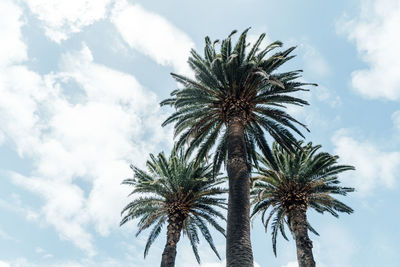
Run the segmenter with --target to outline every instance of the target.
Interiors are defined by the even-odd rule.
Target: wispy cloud
[[[17,242],[18,241],[14,238],[1,228],[0,229],[0,238],[5,240]]]
[[[355,187],[358,194],[362,196],[368,195],[377,189],[381,187],[389,189],[395,185],[396,181],[396,176],[400,169],[400,153],[396,151],[386,151],[373,142],[366,140],[360,140],[360,136],[354,136],[354,133],[346,129],[341,129],[336,132],[332,138],[335,154],[340,155],[340,161],[346,164],[355,166],[356,170],[342,175],[342,179],[345,185],[349,185]]]
[[[69,38],[71,34],[82,31],[81,30],[86,26],[106,17],[108,8],[113,1],[111,0],[71,0],[67,1],[61,0],[54,0],[50,1],[44,0],[23,0],[31,11],[42,23],[42,25],[45,30],[45,34],[52,40],[58,43]]]
[[[91,51],[84,44],[82,50],[64,54],[60,63],[60,72],[42,76],[21,65],[7,66],[0,75],[2,100],[0,100],[0,120],[5,136],[16,145],[19,155],[33,160],[35,168],[28,177],[13,172],[12,177],[15,183],[41,196],[46,201],[40,212],[46,222],[55,227],[61,238],[71,241],[90,255],[95,253],[91,235],[87,230],[90,224],[94,225],[98,233],[106,235],[113,229],[118,228],[119,212],[126,201],[127,189],[120,186],[121,179],[131,176],[129,162],[134,161],[137,166],[144,163],[144,155],[164,145],[169,145],[171,138],[170,131],[160,126],[164,116],[158,107],[159,101],[153,93],[145,90],[133,76],[94,63]],[[77,100],[68,96],[71,92],[67,90],[66,83],[75,82],[75,90],[81,90],[82,96]],[[80,179],[87,183],[87,188],[83,188],[74,182]]]
[[[22,39],[21,29],[23,25],[21,8],[9,1],[2,1],[0,7],[2,26],[0,31],[5,37],[0,54],[1,59],[0,88],[0,112],[1,142],[7,140],[12,143],[21,158],[31,159],[34,167],[30,174],[8,173],[14,183],[40,196],[45,204],[37,211],[23,209],[28,219],[37,218],[54,227],[62,239],[69,240],[90,255],[97,253],[90,230],[92,225],[100,235],[108,235],[111,230],[118,228],[121,208],[126,204],[128,189],[121,186],[120,182],[131,175],[129,163],[142,166],[148,153],[170,146],[172,135],[171,130],[160,126],[165,117],[159,107],[156,95],[142,87],[133,76],[96,63],[89,48],[84,43],[81,50],[62,54],[59,64],[59,70],[46,75],[41,75],[20,64],[27,60],[27,47]],[[182,51],[187,51],[194,45],[187,36],[158,15],[146,11],[139,6],[120,2],[113,14],[122,32],[134,47],[149,55],[158,63],[172,66],[178,71],[187,72],[186,56]],[[49,4],[44,1],[27,1],[26,5],[43,21],[47,36],[57,42],[66,39],[71,33],[79,31],[84,27],[105,16],[106,8],[111,1],[55,1]],[[157,31],[167,46],[174,45],[174,49],[158,50],[159,46],[152,46],[154,39],[141,35],[137,44],[124,30],[126,12],[132,12],[144,19],[157,23],[147,30]],[[139,29],[139,34],[146,34]],[[123,11],[117,8],[126,7]]]
[[[195,45],[188,35],[173,25],[165,18],[155,13],[148,11],[138,4],[130,4],[124,0],[119,0],[112,12],[111,20],[125,41],[130,47],[135,49],[148,56],[158,63],[164,66],[172,66],[176,72],[187,75],[191,75],[191,71],[187,63],[187,59],[189,55],[190,50]]]
[[[373,1],[369,0],[367,1],[360,1],[361,7],[360,12],[358,17],[351,19],[345,16],[340,21],[337,27],[339,32],[345,34],[349,40],[356,44],[357,50],[363,61],[367,64],[367,68],[357,70],[352,73],[352,87],[364,96],[370,98],[383,98],[393,100],[400,100],[400,78],[399,74],[400,70],[400,51],[397,46],[400,42],[400,35],[398,31],[400,27],[400,2],[397,0],[389,0]]]
[[[0,28],[0,35],[2,36],[2,40],[0,52],[0,69],[3,67],[16,62],[20,62],[27,59],[27,48],[26,44],[22,41],[22,37],[21,28],[24,24],[22,16],[22,12],[21,8],[9,0],[5,0],[0,2],[0,25],[2,25]]]

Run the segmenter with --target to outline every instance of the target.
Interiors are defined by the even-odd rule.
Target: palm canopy
[[[261,214],[263,224],[267,230],[269,222],[272,218],[272,240],[274,252],[276,256],[276,239],[279,230],[283,237],[288,240],[284,229],[286,224],[292,232],[289,213],[292,209],[301,209],[305,212],[309,207],[320,213],[327,212],[338,218],[338,212],[352,213],[354,210],[332,196],[335,195],[341,195],[345,196],[348,192],[353,192],[354,188],[339,186],[338,174],[350,170],[354,170],[353,166],[337,164],[338,156],[334,156],[323,152],[318,152],[320,145],[313,146],[311,142],[305,145],[299,141],[300,148],[295,148],[295,153],[288,152],[275,142],[273,145],[272,153],[274,162],[258,154],[259,161],[263,165],[256,173],[260,176],[254,177],[254,183],[252,194],[254,197],[253,203],[255,203],[251,216]],[[318,235],[307,220],[307,226],[310,231]],[[265,216],[269,210],[268,217]]]
[[[306,127],[283,110],[286,104],[301,105],[309,105],[306,101],[290,95],[299,91],[308,91],[302,87],[311,84],[298,81],[302,70],[297,70],[286,72],[276,72],[280,66],[294,57],[291,53],[296,47],[292,47],[281,52],[277,52],[268,57],[273,50],[282,46],[280,41],[273,42],[265,47],[260,47],[266,34],[261,34],[256,42],[249,48],[246,42],[247,29],[240,36],[235,46],[232,46],[231,38],[237,31],[233,31],[222,43],[217,50],[218,39],[212,43],[209,37],[205,38],[204,58],[192,49],[188,62],[195,74],[194,80],[175,73],[170,74],[184,87],[171,92],[171,98],[162,101],[160,105],[170,105],[176,108],[175,112],[165,121],[163,125],[175,122],[175,136],[180,135],[177,145],[181,146],[185,143],[190,144],[187,153],[191,153],[195,148],[199,148],[197,157],[200,161],[207,155],[214,144],[218,143],[213,161],[216,173],[226,159],[227,149],[226,126],[231,119],[240,120],[245,127],[245,135],[248,160],[252,161],[257,164],[255,149],[256,145],[267,155],[272,155],[264,135],[264,130],[270,134],[279,144],[290,150],[296,143],[290,129],[302,136],[295,124]]]
[[[166,221],[170,224],[179,221],[183,221],[182,228],[183,234],[189,238],[196,259],[200,264],[200,259],[197,248],[199,241],[199,230],[217,256],[220,258],[207,225],[212,225],[216,230],[225,235],[225,231],[215,219],[226,220],[218,208],[226,209],[225,199],[219,196],[227,191],[219,186],[225,180],[213,177],[212,167],[203,163],[199,165],[186,159],[182,150],[173,149],[169,159],[161,152],[156,158],[152,153],[147,163],[147,172],[131,165],[134,173],[134,178],[125,179],[123,183],[134,187],[131,194],[139,196],[129,203],[122,211],[123,218],[120,224],[122,225],[133,219],[139,218],[137,236],[145,229],[152,228],[148,237],[144,252],[145,258],[148,253],[150,247],[160,233]]]

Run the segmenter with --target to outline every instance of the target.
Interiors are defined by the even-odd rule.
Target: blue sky
[[[255,40],[259,34],[265,32],[269,41],[282,40],[287,48],[295,44],[297,57],[284,68],[304,70],[304,80],[320,84],[302,96],[312,104],[305,108],[288,107],[288,111],[311,128],[306,140],[323,145],[324,150],[339,155],[343,163],[354,165],[357,170],[342,176],[343,184],[355,187],[357,191],[345,199],[356,212],[336,219],[329,215],[308,214],[313,225],[321,234],[313,237],[315,257],[319,267],[399,266],[400,234],[397,228],[399,195],[400,145],[400,52],[396,48],[400,42],[400,2],[396,0],[301,1],[221,0],[186,1],[70,0],[0,0],[0,156],[0,266],[158,266],[165,239],[162,234],[146,258],[142,259],[145,236],[134,238],[135,224],[119,228],[120,210],[128,201],[129,189],[119,185],[123,179],[131,176],[129,163],[142,167],[148,154],[171,149],[172,129],[159,126],[171,110],[157,106],[177,86],[168,73],[175,72],[191,75],[186,61],[190,47],[202,51],[204,37],[208,35],[213,39],[223,39],[234,29],[243,30],[250,26],[249,41]],[[252,231],[254,255],[258,266],[297,267],[294,243],[278,238],[278,258],[273,256],[270,233],[265,233],[260,221],[256,219]],[[177,267],[193,266],[197,264],[185,239],[178,246]],[[204,267],[223,267],[203,241],[200,252]],[[224,254],[224,240],[216,234],[217,248]]]

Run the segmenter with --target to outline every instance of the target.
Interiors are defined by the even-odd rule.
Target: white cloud
[[[6,262],[2,261],[0,261],[0,267],[10,267],[10,264]]]
[[[10,1],[1,1],[0,6],[0,33],[3,38],[0,51],[0,96],[0,121],[2,121],[2,125],[0,125],[0,143],[4,142],[11,130],[15,136],[25,135],[27,130],[32,128],[32,124],[35,120],[35,114],[31,113],[35,99],[30,97],[37,91],[37,85],[40,77],[29,71],[26,67],[15,65],[23,61],[27,60],[27,47],[22,39],[21,27],[23,26],[22,13],[21,8]],[[30,132],[26,137],[28,143],[32,138],[33,132]],[[16,124],[12,121],[18,117],[19,123]],[[14,92],[19,91],[20,100]],[[12,112],[8,109],[14,107]]]
[[[345,185],[349,185],[355,187],[357,192],[362,196],[367,195],[380,187],[391,189],[395,184],[397,175],[400,170],[400,153],[396,151],[384,151],[377,145],[372,142],[366,141],[361,141],[357,138],[353,137],[351,133],[345,129],[341,129],[334,134],[332,141],[335,147],[335,154],[338,154],[342,163],[355,166],[356,171],[351,171],[346,173],[341,176]]]
[[[35,14],[43,23],[46,35],[52,40],[58,43],[69,38],[72,33],[80,32],[82,28],[106,17],[108,8],[112,2],[112,0],[71,0],[67,1],[63,0],[54,0],[50,1],[44,0],[23,0],[27,5],[33,14]]]
[[[129,189],[120,185],[121,180],[132,175],[128,165],[132,161],[139,166],[143,165],[146,155],[162,145],[169,145],[172,139],[171,131],[160,126],[165,116],[161,112],[155,94],[144,89],[133,76],[119,72],[93,62],[93,58],[90,49],[84,45],[80,51],[63,55],[60,64],[60,72],[42,76],[31,71],[24,66],[14,66],[6,68],[0,77],[0,89],[2,97],[0,101],[0,124],[4,133],[15,145],[21,157],[27,157],[33,160],[35,168],[30,176],[25,176],[15,173],[11,175],[15,183],[41,196],[46,201],[40,212],[45,221],[56,229],[62,239],[69,240],[92,256],[96,251],[88,230],[92,224],[101,235],[107,235],[113,229],[117,228],[120,217],[120,211],[127,201],[126,195]],[[65,84],[69,82],[75,82],[75,90],[80,91],[82,95],[76,102],[69,97],[73,92],[67,91]],[[85,181],[87,189],[77,184],[78,180]]]
[[[8,1],[1,1],[0,6],[0,22],[7,27],[0,27],[0,32],[5,37],[2,43],[0,83],[0,141],[9,140],[21,158],[30,158],[35,166],[31,174],[24,176],[17,173],[8,173],[15,183],[41,196],[45,203],[38,212],[18,203],[16,211],[25,215],[27,220],[39,220],[51,225],[56,229],[62,239],[69,240],[92,256],[96,252],[89,229],[93,225],[99,234],[106,235],[113,229],[117,228],[120,217],[120,209],[128,202],[126,197],[128,189],[120,185],[121,180],[132,175],[128,165],[132,161],[139,166],[143,165],[146,153],[153,152],[162,144],[169,145],[172,139],[171,131],[160,126],[165,116],[161,113],[156,95],[142,88],[133,76],[119,72],[93,62],[91,51],[84,45],[82,51],[64,54],[60,63],[60,72],[41,76],[20,63],[27,59],[27,48],[22,39],[21,32],[22,25],[20,8]],[[101,17],[102,8],[93,6],[104,2],[77,2],[69,3],[71,10],[63,10],[62,2],[53,2],[47,6],[43,6],[44,2],[28,2],[33,12],[39,12],[51,31],[59,30],[60,39]],[[80,91],[80,98],[74,99],[72,91]],[[83,16],[73,13],[78,11],[91,10]],[[54,8],[59,10],[49,17],[45,17]],[[85,183],[85,188],[79,185],[79,179]],[[0,205],[7,207],[7,203],[1,200]],[[67,83],[73,83],[72,89]]]
[[[400,63],[398,59],[400,56],[400,51],[397,46],[400,42],[400,34],[397,32],[400,27],[400,2],[397,0],[386,0],[376,1],[368,0],[366,1],[360,1],[361,5],[361,10],[359,16],[353,19],[343,18],[338,25],[338,31],[347,35],[348,39],[356,44],[358,52],[363,60],[369,66],[365,69],[356,70],[352,74],[352,85],[354,89],[363,95],[369,98],[383,98],[393,100],[400,100]]]
[[[41,126],[38,123],[38,115],[36,111],[39,111],[38,103],[42,101],[47,89],[42,87],[43,83],[41,77],[24,66],[19,66],[11,66],[3,70],[0,76],[0,93],[2,96],[0,99],[0,120],[2,123],[1,127],[5,136],[12,136],[13,139],[19,139],[17,148],[19,155],[28,154],[34,151],[32,146],[36,143]]]
[[[187,63],[190,49],[194,47],[193,41],[183,32],[170,23],[170,22],[161,16],[146,10],[138,4],[133,5],[124,0],[120,0],[116,5],[112,12],[111,19],[124,40],[128,43],[129,46],[148,56],[158,63],[164,66],[172,66],[176,72],[187,75],[191,75],[191,71]]]
[[[22,16],[22,10],[10,0],[5,0],[0,2],[0,35],[2,38],[0,53],[0,68],[12,63],[16,62],[20,62],[27,59],[27,48],[21,39],[22,37],[21,28],[24,23]]]
[[[76,246],[85,251],[90,255],[95,255],[95,249],[92,243],[92,238],[90,234],[86,232],[84,227],[88,224],[89,218],[85,210],[85,199],[83,195],[83,191],[77,186],[50,178],[34,177],[25,177],[21,175],[15,174],[13,176],[13,181],[17,184],[42,196],[45,200],[46,204],[42,207],[41,212],[45,218],[46,222],[54,226],[58,232],[61,239],[72,241]]]

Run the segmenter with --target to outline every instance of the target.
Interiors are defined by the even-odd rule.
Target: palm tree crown
[[[122,225],[133,219],[139,218],[137,236],[144,230],[152,227],[144,251],[145,258],[150,247],[161,231],[164,224],[168,222],[168,235],[170,235],[170,227],[175,227],[177,239],[171,241],[175,247],[181,232],[188,237],[192,246],[196,259],[200,264],[200,259],[197,248],[199,241],[199,230],[217,256],[220,257],[214,245],[213,239],[208,228],[208,223],[225,236],[225,231],[215,219],[217,218],[225,220],[224,216],[216,208],[226,208],[225,199],[217,196],[227,191],[217,186],[224,182],[221,178],[214,178],[211,166],[203,163],[199,165],[192,161],[187,160],[183,155],[183,151],[174,149],[168,159],[162,152],[156,157],[150,153],[150,158],[147,162],[147,172],[133,166],[134,178],[127,179],[122,182],[134,187],[132,194],[139,196],[129,203],[122,211],[124,216],[120,224]]]
[[[262,156],[258,155],[259,160],[264,166],[259,168],[258,176],[254,178],[254,186],[252,191],[254,207],[251,216],[261,214],[263,223],[267,229],[270,220],[273,218],[272,225],[272,235],[273,249],[276,256],[276,239],[279,230],[283,237],[288,240],[284,229],[286,224],[293,234],[291,211],[296,210],[300,210],[305,212],[309,207],[320,213],[327,212],[338,218],[338,212],[352,213],[354,210],[332,196],[335,195],[341,195],[345,196],[348,192],[353,192],[354,188],[339,186],[338,174],[348,170],[354,170],[353,166],[337,164],[338,156],[329,155],[329,153],[317,152],[321,145],[313,146],[311,142],[305,145],[299,142],[300,147],[296,148],[294,153],[288,152],[275,142],[273,145],[273,162]],[[305,228],[318,235],[318,233],[311,226],[307,220]],[[266,218],[267,210],[269,213]]]
[[[219,51],[216,47],[218,40],[211,42],[209,37],[205,37],[204,57],[200,56],[196,51],[192,49],[188,62],[195,74],[195,80],[172,72],[172,76],[184,87],[171,92],[171,98],[163,101],[160,105],[170,105],[176,108],[175,112],[165,121],[163,125],[175,122],[175,136],[180,135],[177,145],[182,146],[185,142],[189,144],[188,154],[194,149],[199,147],[197,159],[201,160],[206,156],[213,145],[217,143],[217,149],[214,155],[214,164],[216,173],[226,158],[227,148],[226,127],[230,120],[239,120],[245,127],[245,135],[248,160],[252,160],[256,164],[255,146],[259,146],[266,154],[270,155],[270,150],[264,137],[263,129],[267,132],[280,144],[286,148],[290,148],[296,142],[289,129],[293,130],[302,136],[301,132],[296,128],[295,124],[305,126],[282,110],[285,104],[308,105],[307,101],[288,95],[298,91],[307,91],[301,87],[309,84],[296,81],[300,76],[301,70],[279,73],[275,71],[283,64],[295,56],[290,55],[295,46],[267,57],[272,50],[282,46],[282,42],[276,41],[263,48],[259,49],[266,34],[261,34],[253,46],[248,50],[246,40],[247,29],[241,35],[236,45],[232,48],[231,37],[236,31],[232,32],[227,39],[223,40]]]

